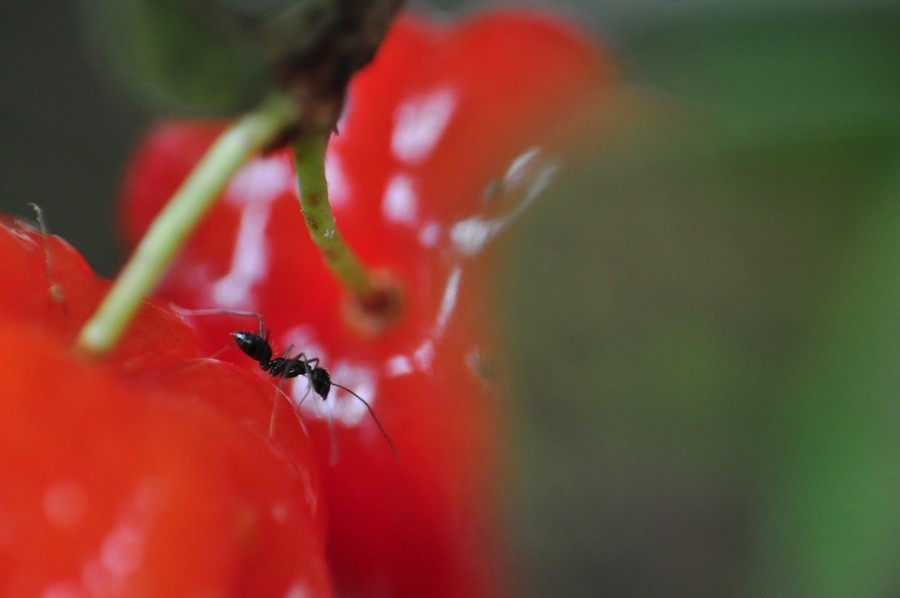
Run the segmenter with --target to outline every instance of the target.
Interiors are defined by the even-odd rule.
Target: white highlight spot
[[[56,583],[46,588],[42,594],[42,598],[79,598],[84,596],[83,589],[74,581]]]
[[[48,487],[44,495],[44,513],[49,522],[60,527],[71,527],[77,525],[83,517],[87,508],[87,493],[81,484],[72,480],[61,480],[55,482]]]
[[[211,303],[226,308],[237,308],[249,304],[251,292],[257,282],[266,276],[268,269],[268,253],[265,241],[265,233],[271,212],[271,204],[259,202],[245,204],[242,214],[232,257],[231,268],[227,274],[215,282],[211,290]]]
[[[91,559],[82,567],[81,578],[82,583],[88,590],[89,594],[94,596],[113,595],[115,590],[114,581],[109,573],[97,559]]]
[[[488,241],[495,236],[504,228],[502,224],[477,216],[459,222],[452,227],[450,233],[451,238],[458,251],[469,256],[476,255],[487,245]]]
[[[102,541],[96,554],[86,558],[81,570],[81,583],[88,591],[89,595],[121,595],[130,577],[145,564],[147,535],[154,529],[156,515],[163,509],[170,499],[170,492],[167,483],[160,478],[149,476],[138,481],[134,493],[132,501],[120,508],[118,520]]]
[[[287,521],[290,511],[289,505],[284,501],[279,501],[271,505],[271,515],[274,521],[283,524]]]
[[[338,133],[334,136],[340,139],[341,133],[345,128],[345,127],[355,101],[355,97],[352,92],[353,88],[351,87],[346,97],[336,123],[335,129]]]
[[[438,314],[435,321],[433,337],[438,338],[443,335],[450,318],[453,312],[457,301],[460,281],[462,273],[462,266],[457,266],[451,271],[447,281]]]
[[[314,329],[308,325],[299,325],[287,330],[280,336],[272,340],[273,347],[280,350],[279,356],[288,357],[297,357],[302,350],[306,359],[319,358],[323,364],[328,362],[328,356],[324,349],[319,342]],[[318,404],[319,398],[314,392],[308,379],[305,374],[285,381],[285,391],[295,405],[300,407],[303,411],[313,413],[322,418],[322,409]]]
[[[334,422],[350,427],[357,426],[368,414],[366,406],[358,399],[342,389],[333,386],[327,400],[322,400],[311,388],[305,376],[296,378],[292,391],[293,401],[298,404],[302,401],[301,410],[311,416],[321,419],[330,419]],[[353,390],[371,405],[376,401],[377,376],[375,371],[369,367],[350,362],[342,361],[329,368],[332,381]]]
[[[462,272],[462,266],[457,265],[450,273],[446,282],[442,299],[431,332],[421,345],[414,350],[410,356],[400,354],[391,357],[385,363],[385,369],[388,376],[396,377],[408,374],[415,370],[424,371],[430,370],[435,357],[435,341],[443,336],[457,303]]]
[[[314,328],[310,325],[302,324],[285,330],[283,334],[272,340],[274,347],[279,346],[282,352],[282,356],[293,356],[298,354],[302,350],[308,359],[318,357],[325,363],[328,358],[325,350],[318,341],[318,337]]]
[[[377,398],[377,377],[374,371],[369,367],[346,362],[340,362],[331,370],[332,380],[352,390],[373,406]],[[324,403],[329,404],[331,417],[349,427],[358,426],[368,415],[368,411],[365,405],[358,399],[340,388],[332,387],[329,399]]]
[[[429,338],[424,341],[413,353],[413,357],[419,369],[426,371],[430,369],[433,362],[435,351],[434,342]]]
[[[341,157],[337,152],[331,151],[326,155],[325,166],[326,179],[328,187],[328,195],[329,201],[333,208],[337,208],[346,205],[349,199],[351,191],[349,181],[345,171]]]
[[[139,567],[144,557],[144,539],[139,530],[132,526],[123,524],[113,530],[105,540],[101,549],[100,559],[105,569],[111,573],[114,577],[123,578],[129,575]]]
[[[418,239],[421,245],[426,248],[432,248],[436,246],[440,239],[442,232],[441,225],[434,221],[426,223],[420,227]]]
[[[540,148],[536,147],[531,147],[513,160],[503,178],[503,184],[507,186],[517,186],[521,185],[527,181],[530,175],[529,170],[539,166],[537,159],[540,154]]]
[[[274,156],[251,161],[236,173],[228,187],[227,197],[229,202],[239,206],[274,200],[279,194],[292,190],[294,183],[293,173],[289,164],[281,157]]]
[[[215,282],[210,293],[209,301],[224,308],[237,308],[247,304],[254,285],[267,274],[268,256],[265,243],[265,232],[274,200],[283,193],[288,192],[296,185],[290,164],[280,157],[270,157],[251,162],[237,172],[229,186],[226,196],[230,203],[240,207],[242,212],[230,270],[227,274]]]
[[[310,590],[302,580],[298,580],[292,587],[291,586],[285,594],[285,598],[308,598],[313,595]]]
[[[413,365],[408,357],[404,355],[395,355],[387,360],[385,366],[386,372],[389,377],[395,377],[409,374],[413,372]]]
[[[412,164],[417,164],[426,159],[436,145],[450,120],[456,105],[456,95],[452,89],[442,88],[425,94],[414,97],[400,105],[396,110],[394,116],[394,127],[391,143],[392,152],[400,160]]]
[[[415,223],[418,216],[418,198],[414,189],[412,178],[404,174],[395,174],[387,183],[382,203],[382,213],[386,221],[410,225]]]

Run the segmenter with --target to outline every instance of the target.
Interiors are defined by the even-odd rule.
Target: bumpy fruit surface
[[[203,359],[194,332],[167,310],[147,304],[114,352],[100,361],[82,354],[72,347],[74,337],[109,285],[92,273],[78,253],[56,237],[45,238],[23,224],[7,218],[0,221],[0,276],[15,292],[5,292],[0,300],[0,405],[0,594],[7,596],[78,595],[284,595],[294,588],[328,596],[331,584],[324,553],[325,524],[318,477],[307,437],[284,399],[279,402],[280,426],[273,437],[268,435],[268,423],[275,395],[272,387],[230,364]]]

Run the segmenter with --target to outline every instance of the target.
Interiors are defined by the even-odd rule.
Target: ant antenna
[[[373,410],[368,402],[359,395],[350,389],[337,383],[332,382],[331,385],[343,390],[358,399],[365,406],[382,435],[390,447],[394,460],[399,460],[399,454],[398,450]]]
[[[270,437],[274,435],[275,425],[277,410],[277,402],[274,403],[270,417],[269,432]],[[278,374],[279,380],[277,387],[279,391],[283,393],[282,385],[287,378],[287,367],[285,366],[282,371]],[[265,341],[265,351],[270,354],[271,352],[271,347],[268,343],[267,334],[266,337],[258,336]],[[273,360],[268,360],[269,367],[268,372],[271,375],[274,371],[271,365]],[[253,358],[259,361],[261,368],[266,360],[264,359]],[[294,345],[290,345],[283,355],[289,353]],[[262,316],[259,314],[260,324],[262,327]],[[246,353],[243,346],[239,344],[238,346]],[[299,405],[296,410],[299,420],[299,409]],[[287,399],[292,402],[290,398],[284,393]],[[237,336],[234,341],[238,342]],[[285,359],[283,357],[278,359]]]
[[[39,230],[41,234],[45,258],[45,275],[48,285],[48,294],[51,301],[62,304],[64,313],[66,313],[65,298],[60,285],[53,280],[52,271],[52,258],[49,246],[49,236],[43,215],[43,210],[35,203],[29,202],[25,205],[34,211]]]
[[[304,371],[295,371],[289,367],[285,368],[283,375],[290,377],[302,374],[307,377],[315,393],[321,396],[323,401],[327,400],[331,387],[337,387],[347,392],[363,403],[389,446],[395,460],[399,460],[398,450],[368,402],[355,392],[349,388],[332,381],[330,375],[325,368],[319,366],[319,358],[308,359],[302,352],[293,357],[294,362],[302,364]],[[327,413],[329,428],[333,439],[334,436],[333,424],[329,414]],[[336,444],[333,440],[332,462],[336,462]]]
[[[308,431],[300,415],[299,406],[295,408],[292,400],[288,394],[284,391],[283,386],[284,382],[287,378],[284,371],[279,377],[279,381],[277,385],[277,392],[285,398],[291,406],[300,425],[306,435],[309,436]],[[270,438],[274,437],[278,403],[278,396],[276,395],[270,416],[268,433]],[[260,315],[260,322],[262,321]]]
[[[189,317],[198,316],[230,315],[241,317],[248,317],[257,319],[259,326],[259,337],[265,337],[264,330],[264,322],[263,317],[260,313],[249,311],[212,308],[204,309],[193,309],[185,308],[170,302],[169,307],[180,315]]]

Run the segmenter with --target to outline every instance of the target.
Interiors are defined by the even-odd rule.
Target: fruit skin
[[[82,325],[93,312],[112,283],[97,277],[79,253],[62,239],[53,235],[43,236],[30,225],[11,216],[0,215],[0,279],[16,290],[0,294],[0,316],[29,322],[32,327],[60,336],[62,341],[73,344]],[[127,334],[104,361],[105,366],[125,370],[148,367],[155,363],[204,356],[199,339],[191,329],[181,324],[172,311],[147,303]]]
[[[354,399],[334,392],[323,406],[306,399],[303,412],[319,453],[329,508],[329,556],[337,590],[344,595],[399,595],[467,596],[500,594],[506,583],[497,492],[504,486],[497,462],[503,425],[502,383],[488,375],[503,358],[494,343],[494,314],[485,298],[493,283],[496,252],[491,245],[473,257],[452,240],[454,226],[471,217],[504,218],[518,206],[515,196],[485,199],[486,193],[514,161],[539,146],[538,163],[546,167],[579,124],[581,111],[594,105],[613,77],[608,60],[574,30],[538,13],[499,10],[451,27],[408,16],[399,19],[376,59],[352,84],[345,114],[329,148],[327,167],[332,205],[342,233],[363,261],[399,285],[404,299],[400,319],[385,332],[367,335],[348,315],[346,299],[304,231],[289,156],[280,151],[252,162],[239,172],[160,287],[158,296],[186,307],[248,309],[264,314],[276,352],[290,347],[320,358],[335,380],[362,394],[372,405],[401,453],[395,463],[371,419]],[[126,181],[122,215],[126,239],[133,244],[221,129],[209,124],[169,123],[153,129],[138,150]],[[255,323],[225,317],[194,320],[214,349],[230,330],[254,330]],[[323,414],[330,413],[336,432],[337,461],[331,464],[333,446]],[[256,364],[234,349],[224,356],[253,370]],[[308,391],[302,378],[290,385],[297,401]]]
[[[0,299],[0,377],[3,381],[0,456],[0,595],[30,596],[56,590],[79,595],[283,595],[292,588],[304,588],[314,595],[330,595],[331,583],[324,555],[325,522],[319,481],[308,440],[285,400],[280,400],[278,425],[272,438],[267,431],[274,395],[272,386],[229,364],[198,358],[203,354],[192,331],[165,309],[145,305],[114,354],[99,362],[77,352],[70,346],[81,324],[109,285],[92,274],[80,255],[58,238],[47,238],[55,295],[48,294],[43,237],[17,221],[0,219],[0,275],[15,291]]]

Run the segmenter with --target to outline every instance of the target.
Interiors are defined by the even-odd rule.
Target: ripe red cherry
[[[497,462],[504,407],[494,371],[502,370],[502,354],[494,342],[494,314],[485,300],[494,280],[492,238],[505,228],[557,170],[563,146],[612,76],[608,61],[575,30],[543,15],[519,11],[497,11],[452,27],[405,16],[397,22],[375,61],[353,83],[338,133],[329,146],[327,167],[332,205],[342,232],[362,260],[399,287],[403,298],[400,318],[384,331],[366,332],[355,319],[341,290],[303,229],[290,157],[281,152],[253,161],[239,172],[158,291],[160,296],[186,307],[248,309],[264,313],[276,351],[290,348],[319,358],[334,378],[369,400],[399,449],[400,461],[394,462],[373,421],[355,399],[335,391],[325,403],[306,398],[303,411],[318,449],[329,506],[329,556],[338,589],[349,595],[490,595],[503,585],[496,495],[503,479]],[[136,156],[125,187],[123,210],[125,236],[134,243],[221,129],[211,125],[177,122],[152,129]],[[209,350],[219,349],[231,330],[252,330],[253,324],[226,317],[194,320],[209,341]],[[289,385],[297,401],[309,391],[302,376]],[[255,363],[234,349],[227,357],[252,369]],[[329,417],[337,442],[329,435]]]
[[[332,582],[324,560],[324,523],[319,485],[309,443],[285,400],[279,403],[279,426],[273,438],[267,433],[274,388],[233,365],[201,359],[194,333],[168,311],[147,304],[112,355],[98,361],[73,350],[72,339],[109,285],[90,272],[80,255],[58,238],[45,238],[6,217],[0,223],[0,277],[16,291],[0,298],[0,378],[3,382],[0,445],[0,596],[30,596],[57,593],[76,595],[283,595],[294,589],[327,596]],[[45,247],[51,257],[48,281]]]

